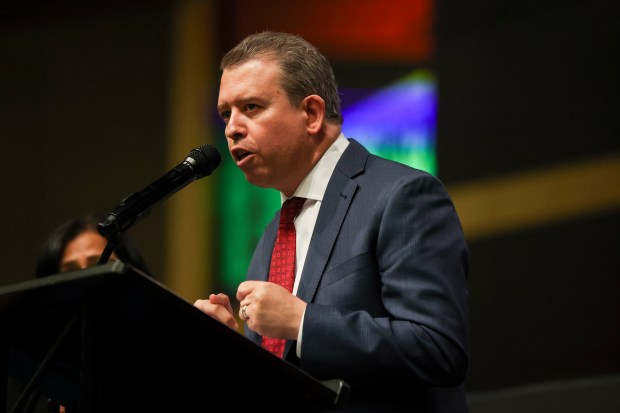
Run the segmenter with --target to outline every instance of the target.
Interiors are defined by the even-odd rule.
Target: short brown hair
[[[279,32],[264,31],[249,36],[244,39],[227,53],[223,57],[220,64],[220,70],[239,65],[258,56],[273,56],[280,64],[283,73],[281,87],[286,92],[291,103],[297,105],[304,97],[315,94],[326,100],[326,118],[335,124],[342,124],[343,120],[339,93],[333,70],[328,60],[317,48],[298,35]]]

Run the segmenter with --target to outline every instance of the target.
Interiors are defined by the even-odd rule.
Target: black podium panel
[[[340,380],[319,381],[287,362],[278,358],[238,333],[211,318],[161,284],[123,263],[115,262],[86,269],[11,285],[0,288],[0,347],[7,355],[5,366],[10,375],[25,383],[32,379],[31,386],[44,395],[66,406],[69,412],[116,412],[201,411],[268,407],[274,411],[315,411],[337,409],[345,401],[348,386]]]

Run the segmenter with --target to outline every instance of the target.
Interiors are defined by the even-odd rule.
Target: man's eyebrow
[[[240,105],[244,105],[253,102],[257,102],[259,103],[264,101],[264,99],[257,96],[248,96],[237,100],[231,104],[226,103],[218,104],[217,107],[217,111],[220,112],[223,110],[230,108],[231,106]]]

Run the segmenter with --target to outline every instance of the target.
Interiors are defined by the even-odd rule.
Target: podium
[[[121,261],[0,287],[0,385],[0,412],[6,412],[7,376],[11,376],[26,384],[24,392],[11,411],[21,411],[27,393],[37,392],[67,407],[68,413],[209,411],[224,409],[232,411],[266,407],[273,411],[312,412],[339,409],[346,400],[348,384],[338,379],[320,381],[288,362],[277,357],[199,310],[161,284]]]

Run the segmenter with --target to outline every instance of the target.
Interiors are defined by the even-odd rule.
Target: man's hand
[[[260,334],[275,338],[292,339],[297,340],[302,317],[307,304],[284,288],[271,282],[255,281],[245,281],[239,285],[236,297],[240,303],[240,317],[245,320],[248,328]]]
[[[193,305],[200,310],[233,329],[238,330],[238,324],[236,319],[233,314],[233,310],[228,296],[222,293],[217,294],[211,294],[208,299],[198,299]]]

